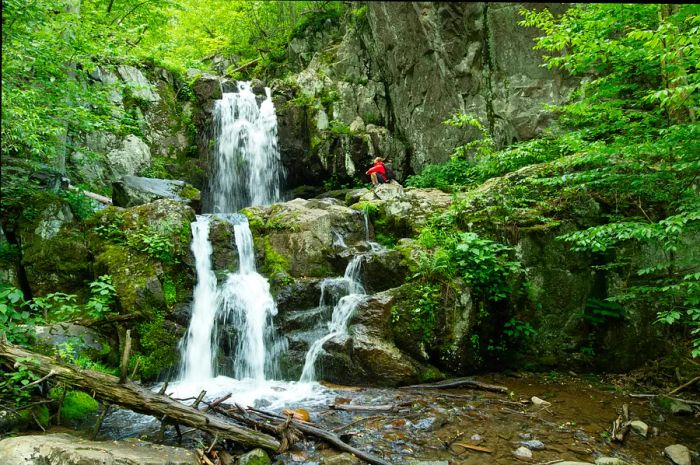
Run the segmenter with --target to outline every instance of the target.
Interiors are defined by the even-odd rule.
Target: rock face
[[[551,114],[543,109],[544,104],[558,104],[566,99],[574,83],[555,72],[541,67],[540,52],[532,50],[536,31],[519,26],[521,4],[512,3],[490,4],[404,2],[368,3],[353,23],[310,34],[305,42],[297,38],[289,44],[289,53],[300,72],[291,78],[291,87],[277,86],[285,95],[277,106],[280,130],[280,148],[287,165],[291,187],[307,183],[309,179],[332,179],[341,184],[367,178],[363,174],[374,156],[380,155],[394,162],[394,170],[400,180],[423,169],[427,164],[446,161],[454,148],[477,136],[466,129],[446,126],[442,122],[459,111],[480,117],[499,145],[535,138],[549,122]],[[549,8],[556,16],[569,7],[562,4],[536,4],[535,8]],[[303,102],[293,103],[290,94],[301,97]]]
[[[200,193],[197,189],[183,181],[137,177],[135,176],[123,176],[121,179],[113,183],[113,205],[121,207],[130,207],[152,202],[158,199],[170,199],[185,203],[196,210],[200,208]]]
[[[0,454],[5,465],[43,465],[49,463],[53,465],[98,465],[116,463],[123,465],[195,465],[199,462],[193,452],[182,448],[151,444],[135,439],[124,441],[90,441],[67,434],[60,433],[35,436],[23,436],[5,439],[0,442]]]
[[[112,173],[116,177],[127,175],[134,175],[141,172],[151,161],[151,155],[149,146],[135,135],[129,135],[121,142],[120,146],[108,152],[107,157],[107,162]]]

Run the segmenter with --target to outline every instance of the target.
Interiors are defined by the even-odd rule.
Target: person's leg
[[[373,185],[377,185],[378,183],[377,177],[377,173],[375,172],[371,173],[370,172],[371,181]]]
[[[376,173],[376,175],[378,183],[382,184],[386,182],[386,178],[380,173]]]

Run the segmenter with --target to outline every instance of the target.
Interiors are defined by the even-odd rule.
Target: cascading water
[[[266,97],[258,107],[256,96],[252,91],[249,82],[238,82],[238,92],[222,94],[222,99],[217,101],[214,107],[216,148],[213,156],[211,185],[209,191],[207,208],[214,213],[232,213],[249,206],[270,204],[280,200],[281,185],[284,175],[277,146],[277,123],[275,110],[271,97],[270,89],[266,87]]]
[[[325,302],[326,289],[330,285],[336,288],[341,287],[345,294],[334,305],[331,320],[328,324],[328,333],[312,343],[305,357],[305,362],[300,379],[301,382],[310,382],[316,380],[315,363],[325,342],[338,335],[347,334],[347,325],[350,318],[358,306],[363,300],[366,293],[360,281],[360,276],[362,256],[358,255],[351,260],[346,268],[343,279],[328,279],[323,281],[319,306],[323,306]]]
[[[191,321],[185,338],[181,342],[181,353],[183,354],[180,372],[180,379],[187,380],[207,379],[213,377],[213,355],[212,332],[216,318],[217,306],[217,280],[212,270],[211,263],[212,246],[208,238],[210,223],[210,217],[197,215],[197,221],[191,224],[193,237],[191,248],[195,258],[197,281],[194,291]]]
[[[248,224],[247,218],[243,215],[236,215],[234,230],[239,254],[240,266],[238,273],[231,273],[221,291],[222,309],[222,320],[238,331],[234,360],[234,378],[239,379],[251,379],[261,381],[267,379],[274,379],[278,373],[276,359],[279,352],[284,349],[284,344],[276,338],[273,322],[273,318],[278,312],[270,292],[268,281],[256,272],[253,249],[253,240]]]

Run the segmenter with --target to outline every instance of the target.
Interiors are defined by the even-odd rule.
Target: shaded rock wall
[[[392,160],[399,179],[422,170],[427,164],[446,161],[455,147],[478,135],[467,129],[449,127],[441,123],[458,111],[475,115],[485,123],[499,146],[536,137],[549,122],[551,114],[543,109],[545,104],[556,104],[565,101],[575,82],[541,66],[540,52],[531,50],[536,31],[519,26],[518,10],[524,7],[549,8],[557,15],[569,7],[565,4],[451,3],[415,2],[368,2],[363,13],[348,16],[334,33],[317,34],[303,47],[298,44],[290,48],[290,60],[304,67],[295,75],[275,87],[287,95],[278,107],[280,125],[297,129],[280,132],[280,147],[284,158],[288,159],[291,184],[330,181],[338,185],[367,181],[364,172],[374,156],[379,155]]]

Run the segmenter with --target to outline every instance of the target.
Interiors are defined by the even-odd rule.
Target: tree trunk
[[[54,371],[52,378],[79,389],[94,393],[96,397],[106,402],[120,405],[136,412],[153,416],[157,418],[166,418],[173,423],[185,425],[207,432],[221,439],[230,439],[244,446],[257,447],[275,451],[280,447],[280,443],[276,438],[205,413],[174,400],[167,396],[156,393],[130,382],[119,384],[119,378],[69,365],[61,365],[51,358],[24,350],[0,340],[0,359],[5,359],[5,364],[12,367],[26,357],[34,359],[40,362],[36,367],[32,365],[31,369],[42,376]]]

